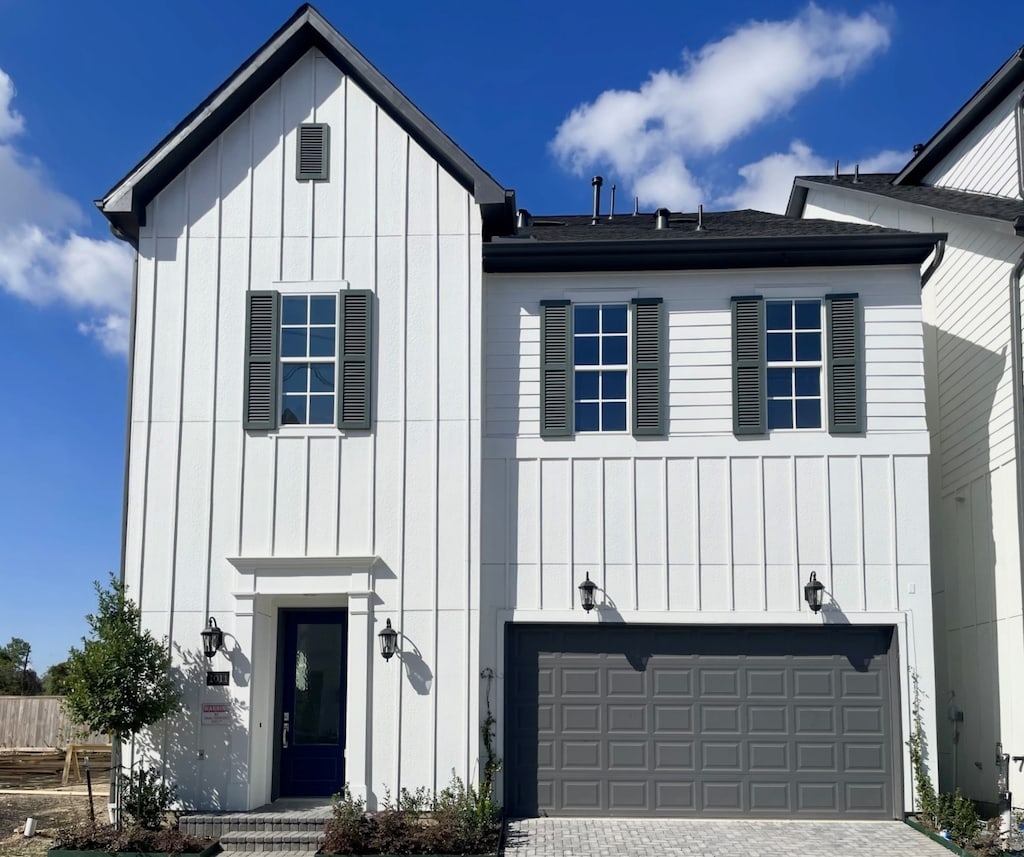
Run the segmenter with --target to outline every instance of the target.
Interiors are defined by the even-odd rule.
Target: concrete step
[[[323,831],[306,831],[280,830],[274,831],[236,830],[223,833],[219,841],[224,851],[245,852],[271,852],[296,851],[313,853],[317,851],[323,838]]]
[[[311,851],[226,851],[221,853],[220,857],[314,857],[315,852]]]
[[[183,816],[179,819],[178,826],[184,833],[201,837],[219,838],[228,833],[237,832],[275,832],[320,833],[324,830],[324,825],[331,815],[329,806],[308,810],[278,811],[270,812],[212,813],[200,813]]]

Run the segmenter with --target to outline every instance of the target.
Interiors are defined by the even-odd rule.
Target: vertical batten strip
[[[669,505],[669,460],[666,455],[662,460],[662,500],[663,504],[662,515],[662,545],[664,561],[664,610],[671,610],[671,573]]]
[[[693,502],[694,540],[695,599],[696,610],[701,611],[703,607],[702,567],[701,529],[700,524],[700,460],[699,456],[693,456],[694,490]]]
[[[399,276],[402,291],[401,328],[399,343],[399,363],[401,369],[400,421],[401,425],[400,439],[401,451],[400,500],[398,504],[399,528],[398,555],[401,559],[401,569],[399,574],[396,612],[400,627],[404,627],[404,602],[407,567],[406,546],[408,442],[407,410],[408,406],[408,162],[408,155],[405,162],[404,195],[406,203],[402,221],[403,229]],[[404,685],[400,673],[396,676],[397,686],[396,734],[394,755],[395,763],[395,789],[398,794],[402,786],[402,758],[403,693]],[[379,228],[378,220],[379,202],[379,136],[380,107],[374,104],[374,195],[375,199],[373,225],[375,249]]]
[[[439,537],[440,507],[440,330],[440,266],[439,165],[434,163],[433,177],[434,181],[434,214],[433,235],[434,257],[433,280],[433,372],[434,394],[433,398],[434,416],[433,529],[433,594],[434,618],[433,641],[433,663],[439,663],[439,620],[440,616],[439,589],[440,542]],[[443,692],[443,685],[432,693],[432,713],[434,738],[431,769],[433,789],[436,794],[438,787],[437,763],[438,702],[439,691]]]
[[[856,458],[856,488],[858,501],[856,510],[859,538],[858,542],[860,574],[860,609],[864,611],[868,610],[867,599],[866,543],[864,501],[865,503],[864,491],[863,456],[859,454]]]
[[[474,458],[474,440],[472,394],[473,336],[473,291],[472,284],[473,265],[471,252],[470,196],[463,192],[465,227],[463,250],[466,262],[464,283],[465,289],[467,342],[466,361],[465,413],[466,445],[466,471],[467,475],[465,499],[466,542],[465,547],[466,566],[465,583],[465,649],[467,662],[472,662],[472,651],[479,655],[479,645],[473,647],[472,628],[472,580],[474,576],[473,551],[474,540],[473,513],[473,486],[482,482],[482,456]],[[466,781],[469,781],[471,761],[474,757],[474,747],[478,747],[477,719],[475,713],[480,706],[472,706],[474,674],[479,675],[481,665],[477,661],[475,670],[467,670],[465,680],[466,723],[465,768]],[[477,533],[480,528],[477,516]],[[507,577],[507,558],[506,554],[506,581]],[[478,581],[482,575],[476,574]]]
[[[795,578],[793,591],[797,610],[801,610],[801,595],[803,584],[801,576],[801,558],[799,552],[799,503],[798,498],[797,461],[796,456],[790,456],[791,483],[792,489],[791,495],[792,503],[791,513],[793,525],[791,533],[792,537],[792,555],[794,559],[794,570]]]

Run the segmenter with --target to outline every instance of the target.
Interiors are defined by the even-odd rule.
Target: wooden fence
[[[70,742],[97,744],[109,743],[105,735],[82,735],[80,730],[68,721],[61,706],[61,696],[0,696],[0,748],[63,748]]]

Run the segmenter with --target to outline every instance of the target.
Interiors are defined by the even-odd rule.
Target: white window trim
[[[631,328],[631,313],[629,300],[620,300],[604,299],[597,301],[586,301],[579,298],[570,304],[573,323],[575,319],[575,310],[577,306],[624,306],[626,311],[626,362],[622,364],[589,364],[578,366],[575,359],[575,345],[577,337],[601,339],[605,335],[621,337],[620,333],[605,333],[600,330],[596,333],[585,333],[577,334],[574,327],[572,337],[573,407],[572,418],[574,435],[625,435],[630,433],[632,401],[630,394],[631,354],[632,335]],[[580,401],[576,398],[575,375],[577,371],[599,373],[603,371],[624,371],[626,376],[626,393],[624,401],[626,408],[625,428],[621,430],[607,430],[600,428],[593,430],[576,429],[575,405]],[[587,403],[596,402],[599,410],[599,425],[601,421],[600,410],[604,402],[614,403],[624,400],[616,399],[604,399],[600,397],[596,400],[590,399],[582,400]],[[581,293],[602,295],[605,299],[612,293],[587,291]]]
[[[770,434],[775,432],[794,433],[827,433],[828,425],[828,405],[827,374],[825,370],[828,361],[826,327],[826,302],[824,294],[820,290],[809,294],[807,289],[795,288],[787,291],[787,296],[765,297],[764,357],[765,375],[765,429]],[[796,361],[795,356],[795,333],[800,332],[795,327],[795,320],[791,319],[791,327],[789,333],[794,335],[793,348],[794,359],[789,361],[772,361],[768,359],[767,340],[769,333],[788,332],[770,330],[767,321],[767,304],[772,303],[791,303],[816,299],[819,305],[819,326],[816,331],[804,330],[804,332],[817,332],[820,337],[820,359],[816,361]],[[819,397],[796,396],[795,377],[793,381],[793,395],[787,399],[793,403],[791,409],[794,424],[792,428],[769,428],[768,406],[772,399],[768,393],[767,372],[774,368],[817,368],[819,372]],[[819,427],[811,428],[796,428],[796,400],[819,400]]]
[[[338,382],[339,378],[338,365],[339,350],[338,335],[340,329],[341,311],[341,303],[338,290],[324,290],[330,283],[291,282],[275,284],[279,290],[282,300],[278,330],[279,341],[277,366],[278,378],[278,400],[277,404],[279,431],[307,433],[318,430],[331,430],[332,435],[337,435]],[[333,325],[312,325],[307,321],[305,329],[333,327],[335,331],[335,354],[331,357],[285,357],[282,353],[283,330],[287,327],[297,328],[299,325],[284,325],[283,297],[333,297],[335,301],[335,319]],[[304,394],[306,401],[306,415],[308,421],[310,397],[333,397],[335,418],[326,423],[285,423],[282,419],[283,398],[286,394],[284,388],[284,364],[332,364],[335,368],[334,391],[330,394],[318,394],[308,392],[309,382],[307,377],[307,390]],[[347,287],[346,283],[339,281],[340,285]],[[287,290],[281,290],[280,286],[287,286]],[[310,290],[311,284],[317,287]]]

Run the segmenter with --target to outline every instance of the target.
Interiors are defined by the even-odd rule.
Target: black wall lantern
[[[381,654],[386,661],[390,660],[396,652],[398,634],[392,627],[390,619],[387,619],[385,628],[380,631],[378,635],[380,646]]]
[[[218,626],[215,617],[208,617],[207,625],[201,633],[204,653],[207,658],[212,658],[221,647],[223,643],[223,632]]]
[[[816,613],[821,610],[822,606],[823,593],[825,588],[823,584],[817,580],[816,572],[812,571],[808,582],[804,587],[804,597],[811,610]]]
[[[590,612],[595,606],[595,595],[597,588],[596,584],[590,580],[588,571],[585,581],[578,585],[581,605],[586,612]]]

